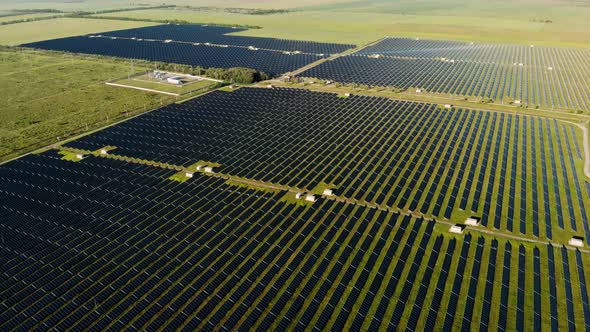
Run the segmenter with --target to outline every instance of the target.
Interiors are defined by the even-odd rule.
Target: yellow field
[[[67,37],[85,34],[146,26],[153,25],[152,23],[112,20],[80,19],[70,18],[61,18],[57,19],[23,23],[0,26],[0,45],[16,45],[50,39]]]
[[[43,18],[63,15],[64,14],[56,13],[36,13],[34,14],[28,14],[20,15],[8,16],[0,17],[0,23],[24,20]]]
[[[137,19],[175,19],[198,23],[212,23],[254,25],[262,26],[264,28],[239,33],[243,35],[334,42],[342,42],[364,44],[388,35],[473,41],[488,41],[563,46],[586,47],[590,46],[590,22],[575,20],[565,22],[543,23],[515,18],[456,16],[386,14],[346,11],[336,11],[328,13],[324,11],[298,11],[286,14],[264,15],[253,15],[235,14],[218,11],[200,11],[179,9],[169,10],[161,9],[124,12],[109,14],[109,17],[129,17]]]

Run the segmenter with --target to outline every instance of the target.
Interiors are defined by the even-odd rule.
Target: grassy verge
[[[0,115],[0,162],[21,154],[64,139],[117,121],[172,102],[173,98],[146,92],[105,86],[104,82],[114,77],[126,75],[130,69],[124,62],[116,62],[106,59],[98,59],[88,60],[81,57],[34,51],[6,49],[0,51],[0,107],[2,111]]]
[[[156,25],[156,23],[115,20],[101,20],[77,18],[58,18],[56,19],[30,22],[6,25],[0,26],[0,45],[16,45],[51,39],[75,36],[93,33],[133,28]]]

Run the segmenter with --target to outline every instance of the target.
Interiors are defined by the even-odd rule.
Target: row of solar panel
[[[461,253],[455,251],[456,238],[433,235],[434,224],[375,209],[322,199],[307,207],[288,204],[280,200],[282,193],[265,193],[229,186],[221,179],[199,175],[181,184],[166,178],[175,172],[103,158],[89,157],[78,162],[63,161],[56,152],[32,155],[0,167],[1,184],[11,179],[21,184],[2,186],[0,205],[3,240],[0,244],[0,257],[4,278],[0,283],[2,329],[86,329],[154,329],[163,328],[248,330],[253,328],[286,330],[295,328],[340,329],[418,328],[436,325],[439,317],[445,327],[453,327],[455,320],[466,328],[488,325],[491,315],[486,307],[498,301],[493,294],[517,287],[516,308],[500,294],[500,302],[505,310],[526,315],[526,303],[549,294],[539,282],[530,287],[524,280],[548,279],[552,299],[557,287],[564,289],[569,322],[576,324],[590,320],[587,302],[585,253],[576,252],[576,267],[568,265],[569,252],[564,248],[560,253],[563,263],[555,270],[552,247],[542,248],[547,254],[549,270],[525,269],[525,259],[540,260],[539,249],[534,249],[532,259],[520,245],[517,276],[511,275],[510,243],[504,240],[504,265],[497,264],[496,253],[500,241],[478,238],[475,254],[470,253],[471,234],[464,235]],[[506,323],[506,329],[525,329],[529,323],[520,319]],[[64,201],[53,201],[48,192],[69,197]],[[503,271],[502,284],[495,282],[496,271]],[[35,198],[19,194],[23,185]],[[551,308],[561,306],[561,302],[549,300]],[[534,305],[535,315],[539,317],[542,307]],[[500,323],[504,314],[492,310]],[[471,278],[462,279],[465,270],[470,271]],[[575,284],[569,271],[577,271]],[[583,309],[581,317],[576,314],[578,307]],[[463,301],[459,294],[468,294]]]
[[[473,62],[512,64],[516,61],[517,63],[532,64],[545,67],[554,65],[563,60],[573,61],[588,57],[590,53],[587,49],[561,48],[549,47],[512,44],[488,44],[453,41],[398,38],[391,37],[383,40],[376,44],[367,47],[358,52],[359,55],[372,55],[379,54],[385,56],[389,56],[459,60]],[[586,63],[582,66],[588,67]]]
[[[262,49],[293,52],[298,51],[306,53],[319,54],[331,54],[340,53],[356,46],[349,44],[323,43],[306,41],[271,38],[252,37],[241,35],[232,35],[236,33],[242,33],[248,29],[241,28],[223,27],[203,25],[185,25],[168,24],[166,25],[161,25],[100,33],[101,36],[159,40],[163,41],[168,40],[196,43],[208,43],[220,45],[224,45],[248,47],[250,46]]]
[[[457,208],[482,214],[482,225],[548,238],[553,236],[552,226],[556,223],[562,229],[578,230],[578,225],[587,225],[585,193],[580,190],[574,193],[564,190],[574,181],[579,188],[578,168],[574,159],[564,160],[561,146],[571,144],[571,139],[561,140],[562,130],[554,124],[529,117],[452,109],[439,111],[434,105],[394,101],[383,98],[354,96],[339,99],[336,95],[293,89],[265,89],[243,88],[231,93],[217,92],[183,104],[170,106],[72,143],[71,147],[95,150],[105,146],[118,146],[117,153],[127,156],[189,166],[199,159],[222,163],[218,172],[311,190],[322,182],[335,185],[335,194],[361,201],[401,208],[449,219]],[[528,168],[541,162],[541,174]],[[530,184],[529,177],[542,182],[542,188],[534,181]],[[572,221],[567,227],[563,222],[566,216]],[[552,184],[553,195],[548,194]]]
[[[297,69],[320,59],[319,55],[299,54],[284,54],[280,52],[263,50],[253,51],[245,48],[198,45],[187,43],[169,43],[154,41],[124,39],[92,38],[85,36],[80,36],[39,42],[23,45],[24,47],[80,53],[136,59],[169,63],[183,64],[208,68],[228,68],[237,67],[252,68],[273,75],[277,75]]]
[[[502,102],[507,98],[532,106],[538,105],[551,108],[586,110],[590,109],[590,95],[583,87],[588,84],[587,75],[564,75],[564,73],[575,72],[590,73],[590,68],[583,60],[590,54],[583,50],[551,48],[530,48],[514,45],[472,45],[458,42],[438,41],[417,41],[402,39],[389,38],[351,55],[325,62],[302,73],[302,77],[312,77],[344,83],[354,83],[375,86],[391,86],[402,89],[419,88],[428,92],[480,97]]]

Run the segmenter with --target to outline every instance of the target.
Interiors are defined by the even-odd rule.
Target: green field
[[[182,20],[197,23],[216,23],[260,26],[264,29],[247,31],[240,34],[252,36],[364,44],[386,36],[417,36],[425,38],[516,43],[533,43],[539,45],[590,47],[590,7],[582,4],[556,1],[536,2],[528,0],[516,3],[506,2],[451,0],[443,5],[433,0],[410,1],[406,0],[391,1],[383,0],[356,1],[352,0],[289,1],[273,2],[262,0],[239,1],[235,0],[217,1],[206,1],[176,0],[165,4],[193,7],[187,8],[136,10],[97,14],[103,17],[160,20]],[[0,44],[12,44],[66,36],[132,27],[131,23],[114,22],[94,23],[72,20],[43,26],[43,35],[35,36],[35,28],[40,26],[29,25],[22,31],[0,29],[0,35],[7,36],[0,39]],[[83,2],[62,3],[34,1],[12,4],[8,1],[0,1],[0,10],[53,8],[67,11],[82,10],[96,10],[129,9],[161,5],[159,1],[149,0],[141,3],[90,0]],[[262,15],[233,14],[218,9],[229,8],[290,9],[290,13]],[[199,9],[207,6],[216,8],[212,10]]]
[[[126,63],[92,59],[85,60],[74,56],[28,51],[19,52],[13,51],[0,51],[0,58],[0,134],[0,161],[42,146],[57,142],[57,137],[64,138],[70,135],[83,132],[128,116],[172,101],[171,97],[134,90],[105,86],[104,81],[127,75],[130,69]]]
[[[45,18],[64,15],[63,14],[55,13],[36,13],[34,14],[15,15],[7,16],[0,16],[0,24],[5,23],[16,21],[25,20],[29,20]]]
[[[460,3],[443,10],[432,2],[414,6],[390,5],[381,0],[382,7],[367,8],[356,5],[309,6],[290,13],[269,15],[250,15],[211,11],[183,9],[178,8],[169,10],[162,9],[122,12],[100,15],[118,18],[151,19],[158,20],[175,19],[198,23],[212,23],[254,25],[263,27],[263,29],[246,31],[239,34],[253,36],[363,44],[373,41],[388,35],[395,36],[417,36],[425,38],[466,40],[471,41],[488,41],[545,45],[586,47],[590,45],[590,22],[585,18],[590,16],[590,8],[541,5],[533,11],[526,11],[522,7],[506,5],[498,7],[464,6]],[[540,23],[549,19],[554,23]]]
[[[137,22],[114,20],[101,20],[89,19],[67,18],[56,19],[22,23],[0,26],[0,45],[16,45],[50,39],[60,38],[80,35],[107,31],[134,28],[153,25],[153,23]]]
[[[30,9],[49,8],[58,9],[66,11],[89,10],[100,10],[130,8],[137,8],[149,6],[158,6],[164,3],[167,4],[185,6],[208,6],[223,7],[246,8],[261,8],[270,9],[303,7],[301,6],[329,5],[343,3],[354,3],[354,0],[285,0],[281,1],[259,0],[222,0],[218,1],[210,0],[173,0],[164,2],[159,0],[143,0],[140,2],[131,1],[101,0],[67,1],[51,0],[28,0],[15,2],[14,0],[0,0],[0,11],[8,11],[16,9]]]
[[[137,3],[129,1],[105,0],[86,0],[78,1],[40,0],[26,0],[22,1],[6,0],[0,0],[0,12],[10,12],[14,10],[50,9],[54,9],[66,11],[85,11],[98,10],[140,7]]]

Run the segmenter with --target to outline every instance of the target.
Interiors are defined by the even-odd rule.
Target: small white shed
[[[581,247],[585,246],[584,245],[584,241],[582,237],[574,236],[573,238],[568,241],[568,244],[572,246]]]
[[[480,223],[480,219],[476,217],[470,217],[466,219],[465,224],[465,225],[474,226],[478,226]]]
[[[169,77],[168,79],[167,77],[167,82],[171,84],[179,85],[183,84],[182,79],[182,77]]]
[[[462,225],[454,225],[450,227],[449,232],[457,234],[462,234],[464,230],[464,226]]]
[[[312,194],[307,194],[305,198],[306,201],[311,202],[316,202],[316,197]]]

